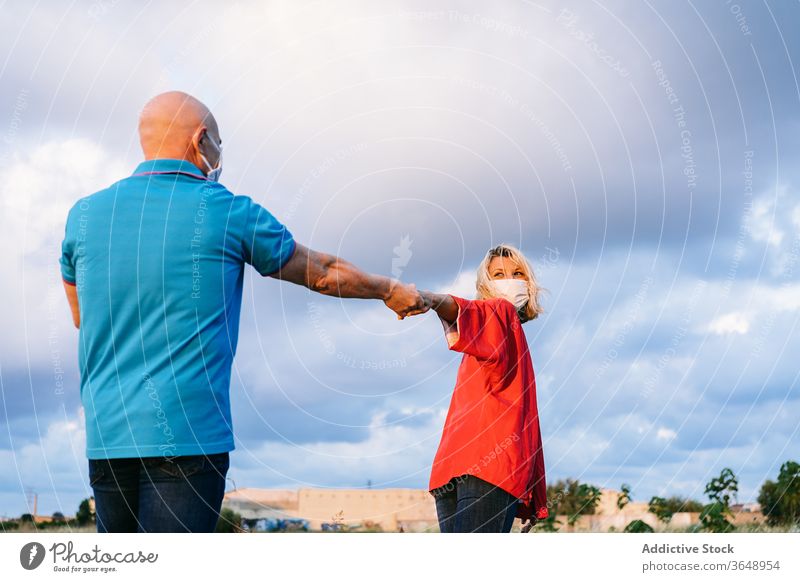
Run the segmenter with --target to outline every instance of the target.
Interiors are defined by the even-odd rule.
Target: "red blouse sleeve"
[[[461,352],[489,362],[500,362],[507,357],[507,344],[511,332],[510,327],[518,317],[512,304],[504,299],[470,300],[451,295],[458,305],[459,310],[456,322],[452,325],[442,320],[448,345],[451,350]]]

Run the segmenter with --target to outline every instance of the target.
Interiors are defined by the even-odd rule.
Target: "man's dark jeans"
[[[98,532],[213,532],[216,527],[224,494],[227,472],[229,468],[229,453],[189,456],[89,460],[89,477],[94,493]]]
[[[510,532],[516,514],[518,499],[502,489],[477,477],[470,475],[463,475],[452,479],[445,485],[433,490],[441,533],[480,532],[478,533],[506,533]]]

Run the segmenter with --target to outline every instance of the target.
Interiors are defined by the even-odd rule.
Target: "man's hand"
[[[430,309],[430,303],[425,301],[421,294],[417,290],[415,284],[404,284],[397,281],[393,281],[389,295],[384,301],[387,306],[396,313],[399,319],[404,319],[405,317],[424,313]]]

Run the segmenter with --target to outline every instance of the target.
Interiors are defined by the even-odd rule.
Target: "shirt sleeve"
[[[505,304],[513,311],[513,306],[505,300],[492,299],[488,300],[469,300],[451,295],[458,305],[459,309],[457,319],[452,325],[442,320],[449,349],[471,355],[481,360],[494,361],[499,361],[505,358],[509,331],[508,326],[513,323],[509,320],[509,311]],[[516,313],[512,315],[517,318]]]
[[[245,261],[250,264],[263,276],[268,276],[280,270],[293,255],[295,248],[295,241],[288,229],[263,207],[247,198],[248,207],[242,244]]]
[[[62,249],[61,256],[59,261],[62,279],[67,283],[71,285],[76,285],[75,251],[76,241],[72,217],[72,209],[68,214],[65,229],[65,234],[62,243]]]

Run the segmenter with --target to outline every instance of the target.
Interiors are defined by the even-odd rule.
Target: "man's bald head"
[[[146,160],[161,158],[184,159],[191,162],[206,171],[199,155],[202,151],[212,166],[216,164],[219,152],[217,147],[221,142],[216,121],[208,108],[200,101],[188,94],[178,91],[170,91],[156,96],[147,103],[140,114],[139,125],[140,141]],[[208,139],[215,140],[213,146],[205,143]]]

